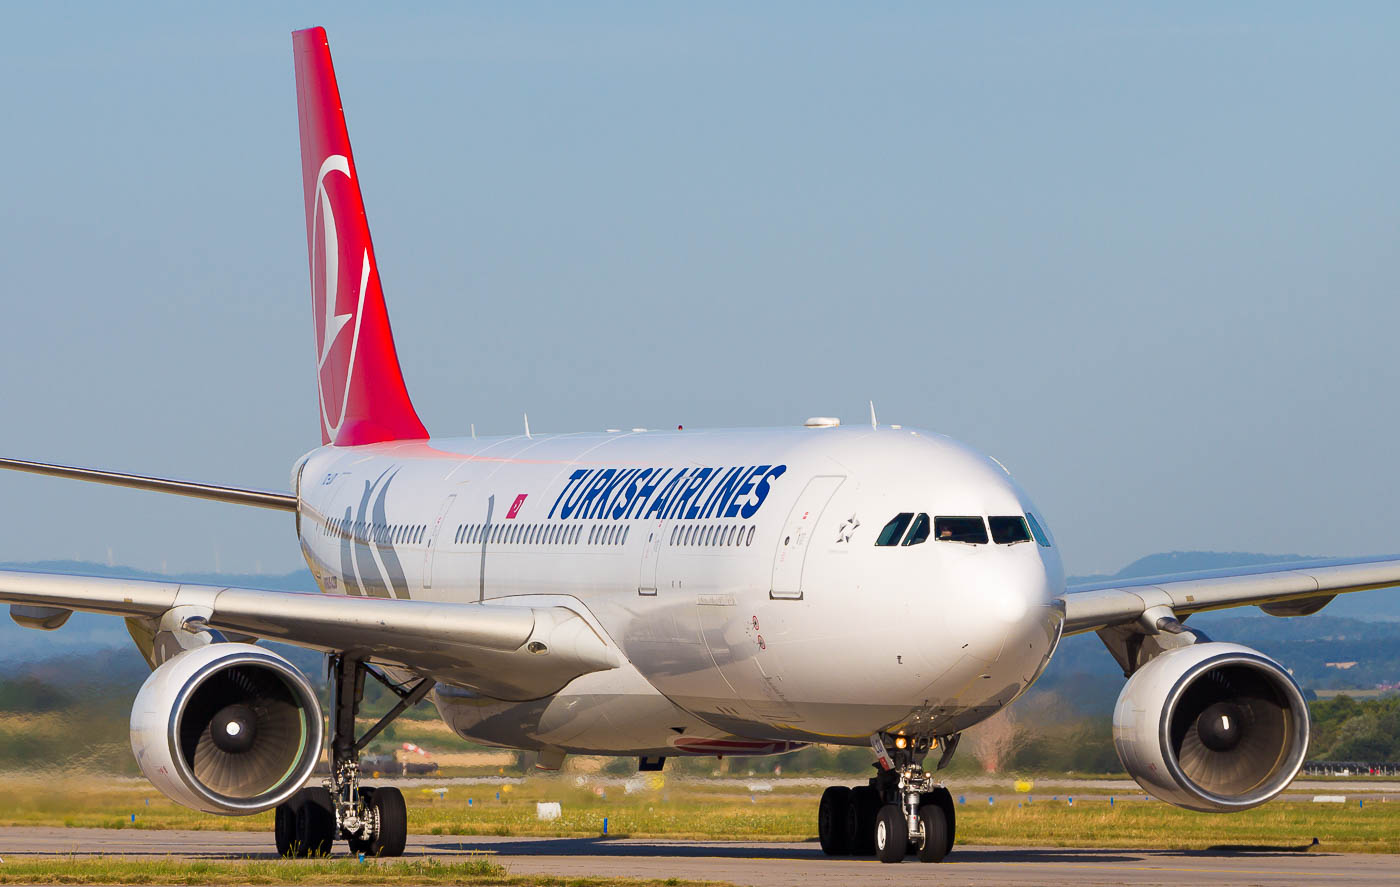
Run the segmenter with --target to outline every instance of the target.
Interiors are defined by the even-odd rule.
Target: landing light
[[[895,740],[895,746],[899,749],[903,749],[907,747],[908,741],[906,737],[902,736],[898,736]]]

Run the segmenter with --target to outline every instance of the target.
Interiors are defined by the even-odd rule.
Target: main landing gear
[[[929,739],[877,736],[871,741],[881,759],[880,770],[864,787],[830,786],[823,792],[818,813],[818,829],[821,848],[828,855],[876,856],[883,863],[901,862],[906,855],[916,855],[921,862],[940,862],[953,847],[955,834],[955,811],[950,792],[921,767],[932,743]],[[956,744],[956,736],[946,743],[941,764],[946,762]]]
[[[424,677],[407,687],[400,686],[362,661],[335,654],[329,660],[331,684],[331,749],[330,774],[321,787],[304,787],[288,801],[276,808],[274,831],[278,853],[285,857],[328,856],[337,837],[347,839],[351,853],[380,857],[402,856],[407,838],[407,808],[401,790],[391,787],[360,787],[358,754],[393,720],[428,694],[433,682]],[[355,720],[363,696],[365,675],[373,677],[401,698],[399,703],[357,740],[354,736]]]

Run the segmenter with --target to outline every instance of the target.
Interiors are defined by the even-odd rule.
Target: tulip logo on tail
[[[326,439],[334,441],[344,420],[350,396],[350,382],[358,349],[362,311],[371,273],[369,249],[364,250],[358,292],[351,295],[349,310],[341,313],[341,293],[339,240],[333,205],[327,185],[327,178],[332,172],[344,175],[347,184],[353,176],[346,155],[335,154],[327,157],[321,166],[316,180],[312,230],[319,233],[321,250],[312,245],[312,274],[313,312],[317,338],[318,383],[321,418]],[[353,327],[348,338],[343,335],[353,320]]]

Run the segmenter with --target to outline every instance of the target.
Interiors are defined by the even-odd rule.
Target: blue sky
[[[964,4],[480,4],[404,10],[384,4],[112,7],[50,4],[10,9],[0,41],[1,218],[0,453],[281,489],[293,458],[318,443],[290,30],[318,23],[328,27],[405,374],[422,417],[434,433],[516,431],[526,410],[535,429],[794,424],[813,414],[861,421],[873,397],[883,420],[944,431],[1002,459],[1047,512],[1073,573],[1113,569],[1146,552],[1198,548],[1336,555],[1397,552],[1394,448],[1400,179],[1394,52],[1400,12],[1393,4],[968,5]],[[290,521],[279,514],[8,474],[0,479],[0,560],[77,557],[172,570],[291,570],[299,561]]]

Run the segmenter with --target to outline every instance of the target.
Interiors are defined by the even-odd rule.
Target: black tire
[[[274,835],[279,855],[294,858],[329,856],[335,838],[335,820],[330,793],[323,787],[301,789],[288,801],[277,808],[274,823]]]
[[[292,811],[291,802],[286,802],[276,807],[274,818],[274,838],[277,851],[279,856],[285,858],[290,857],[295,839],[295,815]]]
[[[830,786],[823,791],[818,812],[818,828],[820,844],[824,853],[829,856],[849,855],[851,851],[850,837],[846,821],[849,811],[851,790],[844,786]]]
[[[935,801],[921,805],[919,815],[924,835],[924,839],[917,856],[921,862],[937,863],[943,860],[950,844],[948,824],[945,812],[942,806]]]
[[[907,852],[909,843],[908,826],[903,809],[893,804],[887,804],[879,809],[872,835],[875,846],[875,854],[881,863],[897,863],[903,860]]]
[[[955,842],[956,819],[955,806],[950,791],[945,787],[939,785],[925,802],[935,804],[943,810],[946,824],[946,841],[943,855],[952,852]]]
[[[871,856],[875,854],[875,822],[882,802],[879,792],[872,786],[860,786],[851,789],[846,822],[846,832],[851,854],[857,856]]]
[[[398,857],[403,855],[406,846],[407,832],[407,814],[405,801],[400,790],[393,787],[378,787],[373,790],[369,800],[369,810],[377,812],[379,826],[377,835],[370,844],[370,848],[366,855],[376,857]]]

